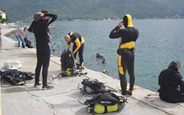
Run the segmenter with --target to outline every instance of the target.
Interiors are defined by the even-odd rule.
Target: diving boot
[[[127,91],[127,95],[132,96],[132,92],[133,91],[129,90]]]
[[[36,88],[42,84],[40,83],[35,83],[34,86]]]
[[[50,86],[48,85],[46,86],[42,86],[42,90],[49,90],[54,88],[54,86]]]

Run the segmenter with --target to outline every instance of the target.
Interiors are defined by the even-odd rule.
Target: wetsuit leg
[[[119,55],[118,58],[118,65],[119,75],[120,83],[122,91],[122,95],[126,95],[127,94],[126,90],[127,86],[126,74],[125,76],[126,72],[126,63],[125,56],[121,55]]]
[[[37,51],[37,63],[35,71],[35,84],[38,84],[39,82],[40,74],[41,68],[43,64],[42,63],[42,57],[41,53],[38,53]]]
[[[79,60],[81,67],[83,63],[83,56],[84,44],[82,45],[81,46],[79,50]]]
[[[47,82],[48,70],[50,59],[50,52],[49,52],[45,54],[43,54],[44,59],[43,57],[42,59],[43,63],[42,73],[43,81],[43,86],[47,86]]]
[[[133,91],[133,89],[135,81],[134,68],[134,53],[130,54],[129,55],[127,58],[128,60],[127,67],[128,73],[130,77],[130,85],[129,90]]]
[[[73,44],[73,51],[77,48],[76,44]],[[74,55],[75,60],[76,58],[76,54],[77,56],[78,50]]]

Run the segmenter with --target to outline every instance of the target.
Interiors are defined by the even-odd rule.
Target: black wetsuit
[[[73,44],[73,51],[75,59],[76,59],[77,52],[79,52],[79,61],[81,66],[83,66],[83,61],[84,63],[83,57],[84,43],[84,38],[78,33],[72,33],[74,34],[69,34],[70,38],[71,36],[71,41]],[[77,51],[77,45],[80,44],[80,47]],[[79,42],[76,41],[78,38]]]
[[[48,34],[48,27],[51,23],[55,21],[57,17],[57,15],[53,14],[46,14],[44,15],[51,18],[50,20],[46,19],[47,20],[41,19],[37,21],[33,21],[31,25],[28,30],[29,30],[29,31],[34,33],[36,39],[37,57],[37,65],[35,71],[35,84],[37,84],[39,83],[39,79],[41,68],[42,68],[43,85],[43,86],[47,86],[47,80],[48,70],[50,58],[50,50]]]
[[[139,33],[137,29],[133,27],[127,27],[124,29],[120,29],[118,25],[117,27],[112,30],[109,36],[109,37],[113,39],[116,38],[122,38],[122,40],[120,44],[119,49],[117,51],[118,55],[119,53],[118,62],[119,76],[121,88],[122,90],[122,94],[125,95],[127,94],[126,87],[127,89],[127,81],[125,76],[126,72],[127,69],[130,77],[130,89],[128,90],[133,90],[135,80],[134,69],[134,47],[130,48],[121,48],[121,45],[123,45],[127,43],[134,42],[132,43],[136,42]]]
[[[174,68],[173,67],[169,67],[168,69],[162,71],[159,76],[159,86],[160,84],[159,94],[160,98],[164,101],[174,103],[180,102],[184,102],[184,95],[181,93],[184,93],[184,82],[183,82],[181,74]]]

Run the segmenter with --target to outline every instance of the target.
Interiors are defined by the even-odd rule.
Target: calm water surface
[[[166,19],[162,20],[161,19],[157,20],[133,20],[133,23],[136,28],[139,29],[140,34],[138,39],[136,43],[135,58],[135,77],[136,81],[135,84],[154,91],[158,90],[158,76],[162,69],[167,68],[169,63],[173,60],[178,60],[181,62],[182,66],[181,74],[184,76],[184,20],[176,20]],[[119,43],[119,39],[109,39],[109,34],[112,29],[119,23],[119,20],[92,21],[87,21],[81,20],[79,21],[59,21],[54,23],[54,27],[50,30],[53,36],[52,43],[59,42],[61,43],[58,49],[62,50],[66,48],[66,44],[64,40],[63,36],[67,34],[71,31],[80,33],[84,36],[85,40],[85,45],[84,56],[85,66],[88,68],[99,71],[105,70],[109,72],[110,76],[118,78],[117,60],[118,56],[116,53]],[[106,64],[102,65],[95,57],[97,53],[103,54],[106,60]],[[29,36],[30,40],[34,42],[34,37],[31,33]],[[60,56],[60,51],[53,54]],[[128,73],[126,78],[129,79]]]

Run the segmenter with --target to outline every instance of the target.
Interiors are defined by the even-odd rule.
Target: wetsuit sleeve
[[[33,29],[34,25],[33,27],[34,23],[33,21],[28,29],[29,32],[33,32]]]
[[[181,92],[184,93],[184,82],[182,78],[180,84]]]
[[[79,49],[81,45],[81,44],[78,38],[74,41],[77,47],[76,48],[73,52],[75,54]]]
[[[180,87],[181,92],[184,93],[184,82],[182,77],[180,73],[179,72],[176,76],[177,80],[177,83]]]
[[[44,15],[52,18],[48,21],[47,25],[49,25],[54,22],[57,18],[57,15],[53,14],[46,14]]]
[[[158,83],[160,86],[162,85],[163,81],[163,77],[164,69],[160,74],[159,76]]]
[[[114,28],[111,32],[109,36],[109,38],[113,39],[116,38],[122,37],[123,30],[119,28],[121,27],[118,26]]]

